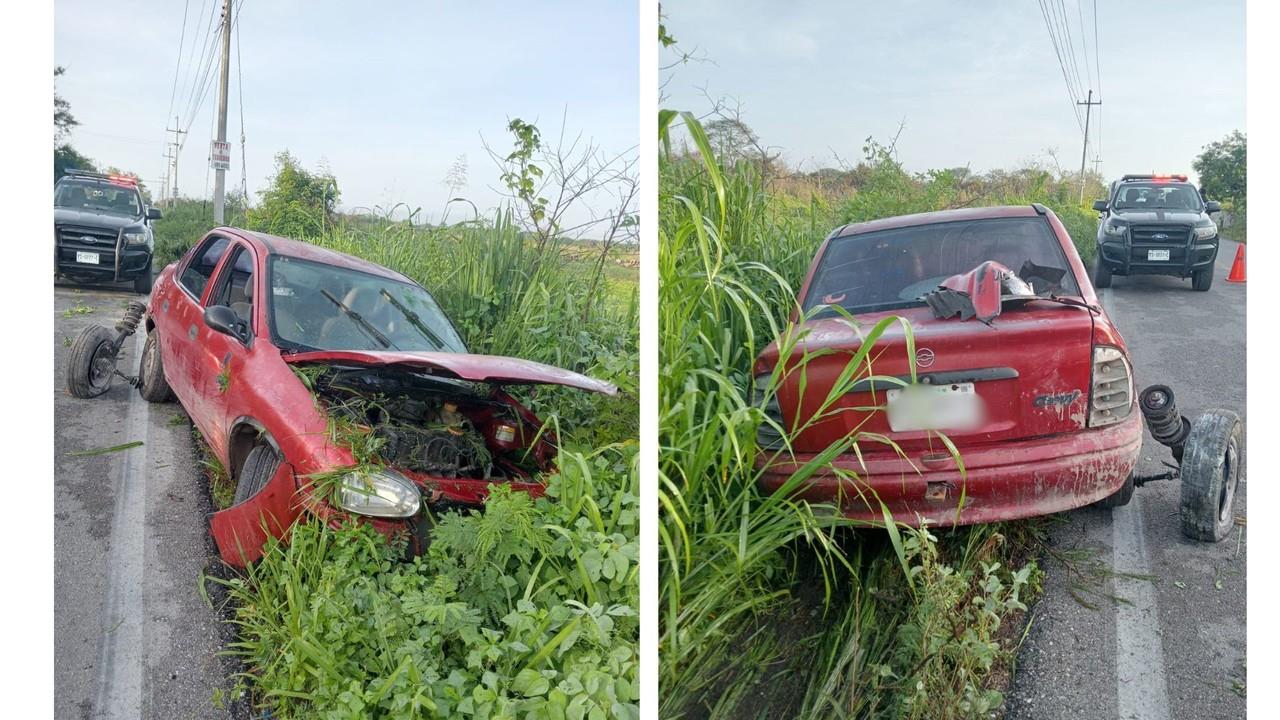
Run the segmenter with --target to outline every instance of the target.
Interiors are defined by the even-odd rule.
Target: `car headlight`
[[[1202,225],[1197,225],[1194,229],[1196,240],[1204,240],[1209,239],[1217,235],[1218,229],[1214,223],[1210,222],[1208,224]]]
[[[127,231],[123,233],[126,244],[133,245],[145,245],[147,242],[147,234],[142,231]]]
[[[1103,227],[1105,234],[1111,236],[1120,236],[1124,235],[1126,228],[1126,224],[1116,222],[1112,220],[1107,220]]]
[[[341,477],[333,494],[333,502],[342,509],[365,516],[388,518],[403,518],[415,515],[421,507],[421,494],[412,481],[395,471],[385,468],[358,468]]]

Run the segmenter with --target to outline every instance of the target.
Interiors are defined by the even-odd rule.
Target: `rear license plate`
[[[91,264],[96,265],[100,264],[100,257],[98,253],[86,252],[77,251],[76,254],[76,262],[86,264]]]
[[[918,385],[888,390],[886,411],[890,427],[895,432],[904,432],[928,430],[962,430],[974,428],[982,422],[982,405],[980,397],[976,393],[972,382],[943,385]]]
[[[1170,258],[1170,251],[1166,249],[1149,249],[1147,257],[1148,261],[1168,261]]]

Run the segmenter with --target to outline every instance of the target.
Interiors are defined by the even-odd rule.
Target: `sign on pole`
[[[212,140],[210,154],[210,168],[216,170],[229,170],[230,166],[230,143],[225,141]]]

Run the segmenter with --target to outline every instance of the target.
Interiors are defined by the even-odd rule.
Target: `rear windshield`
[[[1112,207],[1119,210],[1132,209],[1156,209],[1200,211],[1203,206],[1199,193],[1192,185],[1145,182],[1141,183],[1124,183],[1118,187]]]
[[[1035,265],[1065,271],[1054,290],[1060,295],[1079,295],[1079,289],[1062,248],[1046,221],[1040,217],[1019,217],[941,223],[865,233],[832,239],[821,259],[804,302],[805,310],[821,305],[841,306],[855,313],[899,309],[923,304],[920,298],[951,276],[967,272],[988,260],[997,261],[1018,274],[1028,261]],[[1038,281],[1034,286],[1039,289],[1044,286]]]
[[[132,217],[137,217],[142,214],[138,191],[132,186],[117,185],[107,182],[79,180],[63,180],[56,185],[54,203],[55,207]]]

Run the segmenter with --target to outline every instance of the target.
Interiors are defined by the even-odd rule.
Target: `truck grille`
[[[107,229],[72,226],[55,226],[59,265],[76,266],[76,251],[93,252],[99,254],[99,264],[95,267],[99,271],[115,272],[119,232]],[[94,266],[86,266],[86,270]]]
[[[1135,225],[1130,228],[1132,244],[1149,244],[1153,245],[1172,244],[1186,244],[1190,238],[1191,227],[1183,225],[1175,225],[1149,226]]]

